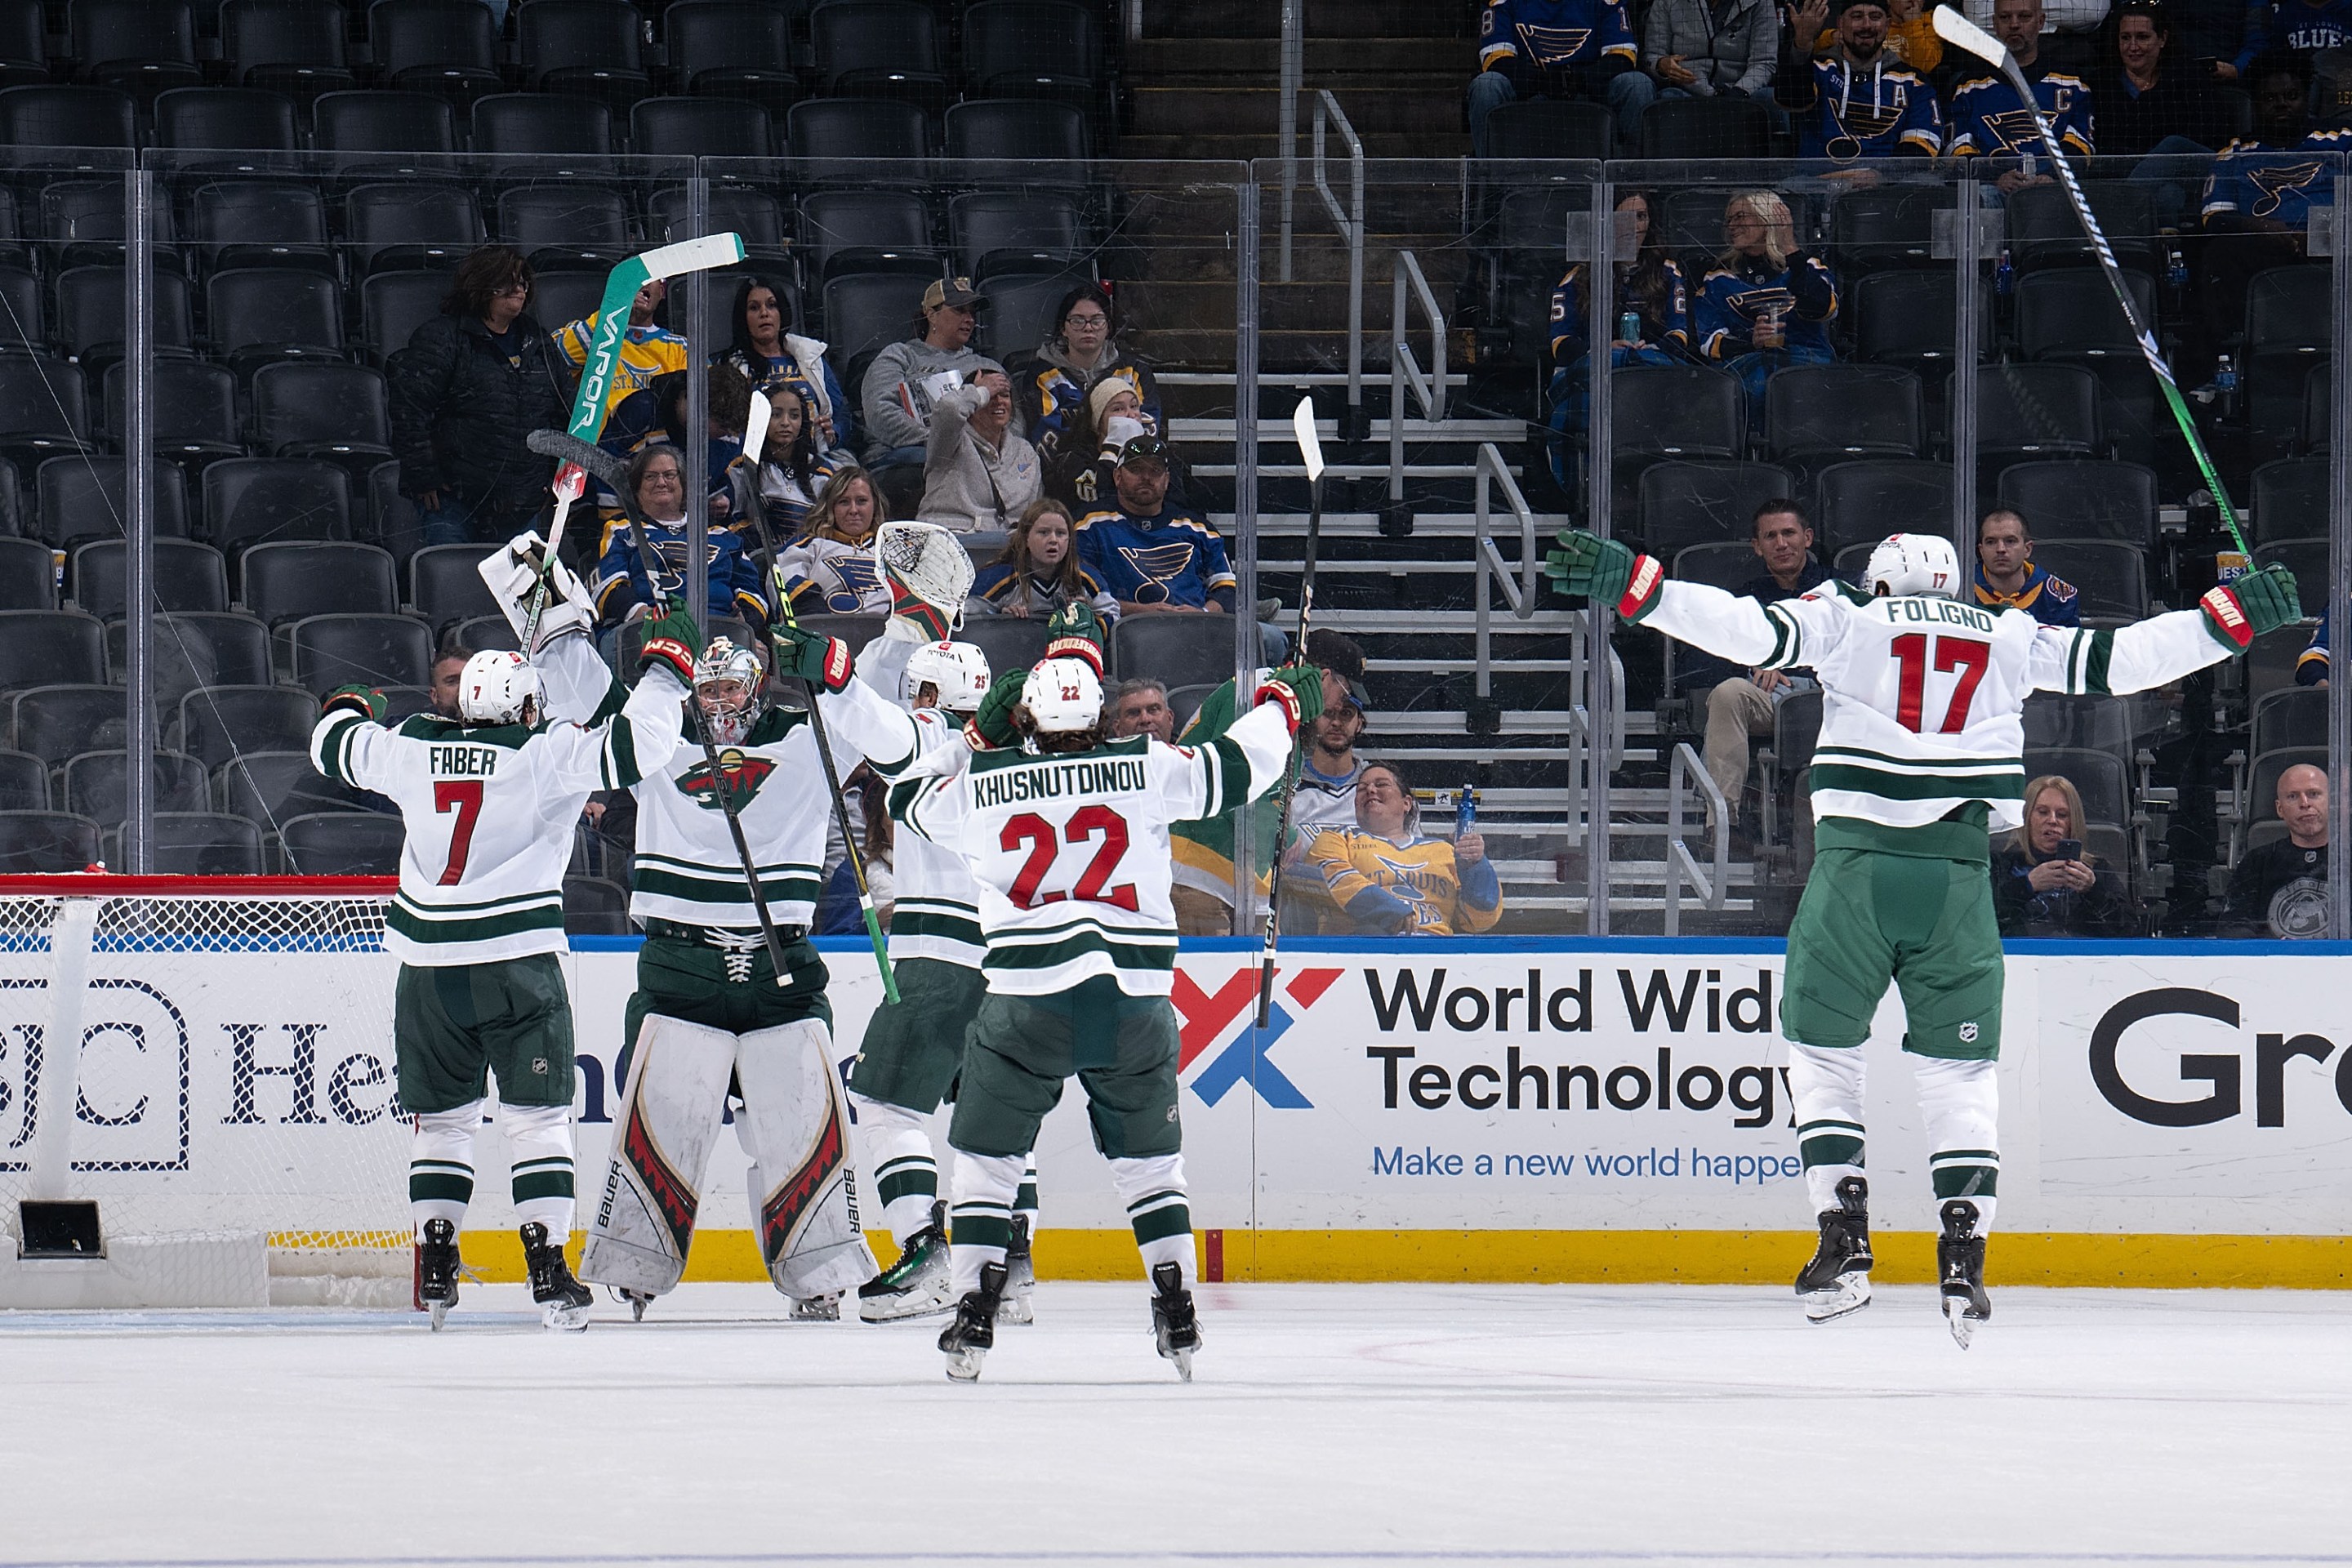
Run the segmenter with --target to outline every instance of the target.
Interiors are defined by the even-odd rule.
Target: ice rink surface
[[[438,1337],[419,1319],[348,1314],[0,1315],[0,1564],[436,1564],[1642,1563],[2352,1563],[2352,1294],[1998,1289],[1994,1321],[1965,1354],[1951,1342],[1926,1288],[1887,1289],[1856,1318],[1813,1329],[1787,1293],[1738,1288],[1208,1285],[1197,1382],[1183,1387],[1150,1348],[1143,1286],[1046,1283],[1034,1327],[1004,1327],[979,1386],[950,1386],[928,1326],[789,1325],[762,1287],[688,1286],[635,1327],[614,1308],[579,1336],[541,1331],[520,1287],[474,1287]]]

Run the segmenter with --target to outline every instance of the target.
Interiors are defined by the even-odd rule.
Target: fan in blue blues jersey
[[[2336,167],[2352,148],[2352,131],[2309,130],[2306,112],[2307,74],[2294,57],[2273,54],[2257,61],[2248,80],[2255,108],[2254,136],[2231,142],[2215,162],[2201,204],[2204,240],[2199,303],[2201,307],[2200,362],[2208,363],[2244,326],[2247,293],[2254,275],[2272,268],[2298,265],[2307,258],[2305,239],[2314,208],[2331,207]]]
[[[1165,444],[1154,436],[1129,441],[1115,474],[1118,506],[1088,513],[1077,522],[1078,560],[1087,574],[1117,600],[1121,614],[1209,611],[1234,614],[1237,582],[1221,536],[1195,511],[1168,502]]]
[[[1638,49],[1625,0],[1493,0],[1481,11],[1478,72],[1468,88],[1468,114],[1474,155],[1486,156],[1486,116],[1502,104],[1542,97],[1606,100],[1617,119],[1621,139],[1655,96],[1655,83],[1638,68]]]
[[[1835,359],[1828,331],[1840,308],[1835,279],[1825,262],[1798,247],[1788,205],[1772,191],[1749,191],[1732,195],[1724,214],[1727,247],[1702,280],[1695,311],[1698,350],[1705,358],[1725,363],[1746,385],[1751,423],[1760,436],[1765,383],[1775,371],[1795,365],[1828,363]]]
[[[1696,357],[1692,342],[1688,282],[1681,265],[1668,254],[1651,194],[1629,190],[1617,198],[1618,246],[1632,238],[1631,252],[1616,262],[1611,347],[1611,366],[1685,364]],[[1584,427],[1590,401],[1589,331],[1590,297],[1584,287],[1585,267],[1571,266],[1555,288],[1550,303],[1549,349],[1555,369],[1549,384],[1550,427],[1564,434]],[[1566,483],[1566,441],[1553,445],[1554,472]],[[1629,317],[1636,329],[1630,336],[1623,330]]]
[[[2076,587],[2031,562],[2032,542],[2021,514],[2010,508],[1996,508],[1985,513],[1978,531],[1978,564],[1973,576],[1974,603],[1994,612],[2009,608],[2023,609],[2043,626],[2079,626],[2081,619],[2081,600]]]
[[[1862,159],[1909,155],[1934,158],[1942,151],[1944,130],[1940,105],[1933,87],[1886,47],[1890,17],[1882,0],[1839,0],[1835,5],[1837,44],[1828,53],[1815,54],[1801,22],[1792,30],[1776,80],[1776,97],[1796,120],[1800,156],[1849,163]]]
[[[2295,682],[2299,685],[2325,687],[2328,682],[2330,668],[2329,637],[2329,613],[2323,613],[2309,643],[2298,657],[2294,670]]]
[[[1988,67],[1962,80],[1952,95],[1948,116],[1948,151],[1957,158],[1988,158],[2002,193],[2046,181],[2048,153],[2032,113],[2003,76]],[[2063,151],[2071,156],[2089,158],[2095,149],[2092,91],[2081,76],[2057,68],[2042,51],[2042,8],[2040,0],[1997,0],[1992,15],[1992,31],[2009,49]]]

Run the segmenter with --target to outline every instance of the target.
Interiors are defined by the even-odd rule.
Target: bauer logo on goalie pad
[[[739,811],[755,796],[774,769],[774,763],[764,758],[747,754],[740,749],[730,747],[719,750],[719,773]],[[718,811],[725,809],[709,761],[698,763],[676,779],[675,787],[707,810]]]

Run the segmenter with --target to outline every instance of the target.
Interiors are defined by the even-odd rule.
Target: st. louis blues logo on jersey
[[[719,778],[722,780],[739,812],[753,798],[774,770],[772,762],[730,747],[719,750]],[[709,759],[697,763],[674,781],[675,787],[707,810],[725,809]]]
[[[1791,290],[1780,286],[1743,290],[1730,297],[1730,309],[1744,319],[1753,322],[1769,312],[1787,319],[1794,310],[1795,300]]]
[[[1168,583],[1181,576],[1192,565],[1196,547],[1187,542],[1150,546],[1120,545],[1119,555],[1143,581],[1136,588],[1132,603],[1151,604],[1165,602],[1169,596]]]
[[[1520,21],[1516,29],[1522,47],[1530,60],[1546,63],[1570,60],[1576,58],[1592,35],[1592,29],[1538,26]]]
[[[656,586],[666,595],[677,594],[683,587],[688,548],[685,539],[649,540],[651,549],[659,564],[659,580]],[[705,543],[705,566],[718,558],[719,548],[717,543]]]
[[[1884,83],[1885,103],[1849,102],[1839,105],[1838,116],[1846,135],[1863,142],[1869,142],[1895,131],[1905,118],[1909,100],[1906,88],[1899,80]]]
[[[1982,117],[1982,124],[2000,144],[1990,151],[1996,153],[2020,153],[2042,148],[2040,128],[2032,110],[2019,109],[1999,111]],[[2050,112],[2053,121],[2065,110],[2068,96],[2066,89],[2055,89],[2057,103]]]
[[[824,605],[828,612],[845,614],[858,613],[867,602],[868,596],[886,589],[879,569],[868,555],[844,553],[829,554],[822,558],[820,570],[833,580],[834,586],[824,588]]]
[[[2251,216],[2266,218],[2274,216],[2284,201],[2307,191],[2321,173],[2321,164],[2315,162],[2252,169],[2246,171],[2246,178],[2261,194],[2251,208]]]

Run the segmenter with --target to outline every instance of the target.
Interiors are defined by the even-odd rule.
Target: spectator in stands
[[[853,452],[857,427],[855,414],[825,355],[828,344],[792,331],[788,315],[792,295],[787,287],[772,278],[752,275],[738,284],[732,314],[733,343],[719,358],[747,377],[755,389],[772,395],[778,386],[792,386],[813,416],[808,426],[820,453]]]
[[[1306,659],[1345,683],[1347,700],[1328,706],[1309,728],[1290,815],[1297,843],[1303,845],[1316,831],[1328,826],[1343,827],[1357,820],[1357,792],[1368,764],[1354,750],[1366,727],[1370,698],[1364,683],[1365,657],[1360,646],[1341,633],[1324,627],[1311,632],[1306,643]]]
[[[1932,19],[1933,5],[1926,0],[1886,0],[1887,22],[1885,49],[1893,62],[1925,78],[1932,78],[1944,58],[1941,37],[1935,31]],[[1833,9],[1811,32],[1798,26],[1799,13],[1790,9],[1791,41],[1811,37],[1810,55],[1823,55],[1836,50],[1841,41],[1837,28],[1841,19]]]
[[[1420,832],[1420,809],[1395,764],[1373,762],[1363,769],[1356,792],[1356,826],[1321,828],[1307,844],[1304,861],[1360,935],[1469,935],[1491,929],[1501,917],[1501,889],[1495,866],[1486,856],[1483,836],[1473,830],[1450,842]]]
[[[646,522],[647,544],[658,562],[658,582],[651,581],[626,520],[608,522],[591,588],[600,630],[600,644],[610,658],[616,647],[621,628],[652,614],[657,597],[677,605],[686,602],[685,572],[689,559],[686,493],[680,455],[667,444],[648,444],[631,460],[625,477]],[[714,526],[706,534],[709,604],[712,616],[733,614],[748,622],[755,633],[763,633],[767,617],[761,573],[735,532]]]
[[[648,388],[656,375],[686,370],[689,362],[688,340],[659,324],[657,317],[667,295],[667,283],[657,279],[649,280],[634,298],[629,322],[621,342],[612,381],[604,397],[604,413],[608,420],[622,401],[633,394]],[[553,340],[576,374],[584,363],[601,314],[601,310],[556,330]]]
[[[2099,144],[2107,156],[2210,155],[2228,141],[2223,108],[2216,92],[2211,63],[2186,59],[2168,64],[2173,37],[2168,6],[2158,0],[2130,0],[2117,12],[2113,31],[2118,68],[2102,79]]]
[[[1115,596],[1123,616],[1181,613],[1234,614],[1236,584],[1223,540],[1199,513],[1167,500],[1169,475],[1166,443],[1157,437],[1134,437],[1122,449],[1114,474],[1117,504],[1081,517],[1076,525],[1080,562],[1089,575]]]
[[[2069,779],[2054,774],[2037,777],[2027,784],[2025,820],[1992,854],[1991,871],[1997,922],[2003,936],[2076,937],[2130,934],[2137,924],[2126,891],[2116,873],[2082,847],[2084,814],[2078,791]]]
[[[843,781],[843,793],[860,832],[860,858],[879,921],[887,932],[895,907],[894,852],[896,826],[887,814],[887,787],[863,760]],[[863,936],[866,929],[856,879],[841,836],[838,816],[828,812],[828,832],[822,889],[812,919],[812,935]]]
[[[1035,447],[1013,428],[1010,380],[1003,370],[988,367],[967,372],[962,382],[937,395],[929,430],[920,520],[961,532],[979,531],[1004,532],[1043,490],[1043,465]]]
[[[2299,763],[2282,772],[2273,796],[2277,814],[2287,828],[2287,836],[2248,851],[2232,869],[2228,894],[2228,917],[2240,934],[2285,939],[2325,937],[2328,927],[2327,879],[2329,783],[2323,768]]]
[[[2315,5],[2309,0],[2277,0],[2258,11],[2263,47],[2296,58],[2309,75],[2323,52],[2352,47],[2352,18],[2341,5],[2326,0]]]
[[[799,537],[817,497],[836,468],[834,458],[819,450],[815,429],[809,417],[809,405],[800,390],[787,381],[780,381],[767,389],[769,410],[767,433],[755,474],[740,461],[733,472],[737,500],[730,513],[741,525],[752,505],[761,508],[772,537],[781,542]]]
[[[782,550],[781,567],[795,613],[889,613],[892,594],[873,557],[874,535],[887,517],[886,500],[867,471],[853,465],[836,470],[808,513],[806,531]]]
[[[564,426],[572,395],[572,380],[527,308],[535,279],[524,257],[509,247],[479,247],[458,267],[438,315],[420,324],[405,347],[389,357],[386,392],[401,493],[415,501],[426,544],[501,542],[525,527],[548,500],[552,460],[530,451],[525,439],[533,428]]]
[[[1115,493],[1113,475],[1119,452],[1129,439],[1160,434],[1157,421],[1129,382],[1116,375],[1100,379],[1068,418],[1055,452],[1046,456],[1046,489],[1083,512],[1107,503]],[[1168,456],[1171,472],[1171,493],[1181,502],[1184,500],[1181,459],[1171,447]]]
[[[706,427],[708,515],[714,523],[732,524],[733,491],[730,470],[742,450],[741,436],[748,417],[751,387],[748,378],[730,365],[715,362],[705,367],[707,407]],[[656,375],[647,388],[623,399],[607,418],[600,445],[618,458],[631,457],[648,444],[667,444],[684,453],[688,444],[688,371]]]
[[[1725,214],[1727,247],[1702,281],[1695,315],[1699,352],[1708,360],[1724,363],[1746,385],[1753,431],[1760,437],[1766,380],[1780,368],[1834,361],[1828,328],[1840,309],[1835,278],[1825,261],[1799,247],[1787,205],[1772,191],[1749,191],[1730,197]]]
[[[1972,69],[1954,90],[1949,106],[1948,151],[1956,158],[1982,157],[1991,161],[1978,177],[1992,173],[2000,194],[2051,179],[2042,170],[2048,155],[2034,122],[2004,77],[1982,62],[1969,61]],[[2040,0],[1994,0],[1990,28],[2011,52],[2065,152],[2084,158],[2093,155],[2095,130],[2092,91],[2081,75],[2059,68],[2042,50],[2043,10]]]
[[[1775,92],[1779,104],[1795,117],[1800,157],[1826,158],[1843,163],[1899,156],[1935,158],[1943,150],[1944,130],[1940,103],[1922,68],[1909,67],[1890,45],[1890,14],[1882,0],[1807,0],[1791,14],[1790,41],[1779,64]],[[1823,51],[1813,47],[1822,23],[1834,17],[1834,45]]]
[[[1624,0],[1491,0],[1481,12],[1478,71],[1468,89],[1468,120],[1474,156],[1486,156],[1486,122],[1492,110],[1507,103],[1545,97],[1605,100],[1616,118],[1621,150],[1629,155],[1639,150],[1630,132],[1656,93],[1653,80],[1639,69],[1635,37]]]
[[[1731,96],[1758,98],[1769,104],[1780,30],[1779,12],[1770,0],[1652,0],[1643,23],[1643,58],[1658,98]]]
[[[475,651],[454,637],[443,644],[430,670],[429,711],[439,717],[454,720],[461,718],[457,703],[458,684],[465,666]]]
[[[1033,501],[1021,514],[996,561],[979,570],[968,606],[982,613],[1001,614],[1021,618],[1046,618],[1073,601],[1087,601],[1104,623],[1115,622],[1120,610],[1118,603],[1078,562],[1071,512],[1060,500],[1048,497]]]
[[[2078,75],[2091,70],[2097,53],[2097,35],[2109,16],[2110,0],[2045,0],[2036,25],[2036,41],[2043,61]],[[1963,12],[1979,26],[1997,33],[2015,54],[2016,47],[1999,29],[2000,8],[1997,0],[1964,0]]]
[[[1737,817],[1748,772],[1750,735],[1771,733],[1778,705],[1795,692],[1819,688],[1810,668],[1786,669],[1750,669],[1714,682],[1708,693],[1703,756],[1709,773]],[[1812,553],[1814,536],[1809,521],[1795,500],[1780,497],[1761,502],[1751,521],[1751,546],[1763,570],[1739,585],[1736,592],[1765,605],[1801,596],[1832,579],[1832,574]]]
[[[929,429],[936,399],[949,390],[970,382],[972,372],[985,368],[1002,372],[1003,367],[969,347],[980,310],[986,309],[988,301],[963,278],[937,279],[926,289],[914,337],[883,347],[866,371],[860,397],[870,468],[919,467],[926,460]]]
[[[2080,603],[2076,587],[2031,562],[2032,542],[2021,515],[2012,509],[1998,507],[1986,512],[1979,524],[1977,551],[1979,563],[1974,580],[1976,604],[1990,609],[2021,608],[2045,626],[2079,626]]]
[[[1111,700],[1108,729],[1112,739],[1146,734],[1165,743],[1173,743],[1174,714],[1163,683],[1147,677],[1126,679],[1118,687]]]
[[[2202,206],[2201,355],[2207,363],[2243,330],[2247,290],[2253,276],[2262,270],[2303,262],[2312,209],[2332,207],[2334,173],[2324,154],[2352,152],[2352,130],[2309,130],[2306,106],[2310,75],[2300,60],[2274,53],[2254,62],[2247,79],[2254,107],[2254,136],[2232,142],[2223,149],[2207,183]]]
[[[1087,447],[1087,441],[1066,441],[1083,408],[1110,381],[1125,384],[1138,402],[1137,418],[1147,434],[1164,434],[1160,399],[1150,364],[1119,345],[1115,335],[1116,314],[1109,295],[1098,285],[1087,281],[1066,293],[1056,310],[1056,326],[1036,351],[1034,359],[1021,365],[1014,374],[1017,407],[1027,435],[1050,467],[1065,455],[1066,446]],[[1098,436],[1102,426],[1098,418],[1093,427]]]
[[[1630,225],[1632,251],[1615,262],[1615,326],[1612,335],[1610,362],[1612,368],[1641,364],[1671,365],[1694,360],[1687,281],[1682,267],[1668,252],[1654,196],[1647,191],[1631,190],[1616,198],[1620,246]],[[1551,427],[1564,435],[1585,429],[1590,401],[1589,301],[1583,287],[1584,266],[1570,266],[1555,289],[1550,304],[1552,374],[1549,394]],[[1554,444],[1554,468],[1565,484],[1565,440]],[[1634,335],[1623,334],[1627,316],[1633,318]]]
[[[2294,671],[2297,685],[2326,688],[2329,679],[2329,614],[2324,612],[2308,645],[2299,656]]]

